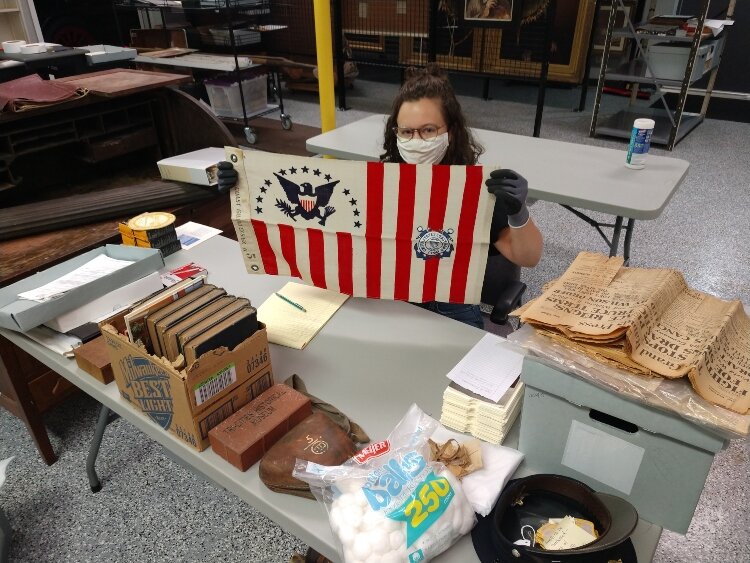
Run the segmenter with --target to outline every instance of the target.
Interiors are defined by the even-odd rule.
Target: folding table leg
[[[86,468],[91,490],[95,493],[101,491],[101,483],[95,469],[95,465],[101,444],[106,425],[120,417],[116,413],[112,412],[106,405],[102,405],[99,415],[93,439],[90,446],[86,464]]]

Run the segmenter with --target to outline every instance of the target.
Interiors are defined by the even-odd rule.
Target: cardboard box
[[[90,302],[95,299],[158,270],[165,265],[159,249],[139,248],[130,246],[109,244],[90,251],[0,289],[0,327],[18,331],[26,331]],[[72,289],[59,298],[44,302],[19,299],[18,294],[40,287],[65,275],[89,262],[102,253],[112,258],[133,261],[131,264],[112,273]]]
[[[715,454],[726,445],[726,441],[717,434],[677,416],[632,401],[596,386],[573,375],[559,371],[527,357],[520,378],[526,385],[521,421],[519,448],[525,455],[527,466],[536,472],[557,473],[581,480],[596,490],[620,496],[633,504],[643,519],[680,533],[687,531]]]
[[[127,337],[110,325],[101,326],[112,364],[113,372],[121,396],[163,428],[201,451],[209,446],[208,431],[274,384],[265,325],[260,324],[261,328],[231,351],[223,347],[204,354],[184,370],[177,370],[166,360],[152,355],[129,341]]]
[[[74,355],[77,365],[96,379],[105,384],[110,383],[114,378],[107,346],[103,337],[100,336],[92,340],[79,346],[73,350]]]
[[[217,163],[226,159],[225,150],[221,148],[207,148],[163,159],[157,162],[162,179],[209,186],[218,184],[217,169]]]

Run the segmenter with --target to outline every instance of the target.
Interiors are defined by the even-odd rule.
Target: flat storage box
[[[653,43],[648,46],[647,52],[650,71],[646,69],[646,75],[666,80],[673,80],[682,81],[685,75],[690,53],[690,45],[683,43]],[[718,64],[724,42],[724,36],[718,39],[702,41],[698,49],[690,79],[691,83],[696,81]]]
[[[81,47],[79,48],[88,52],[86,55],[87,64],[91,66],[108,62],[134,59],[137,55],[137,50],[133,48],[112,46],[108,45],[100,44]]]
[[[223,117],[242,118],[243,114],[238,83],[235,74],[228,74],[222,77],[204,81],[211,107],[217,115]],[[241,72],[242,84],[246,114],[250,115],[265,110],[267,106],[267,75],[254,72],[255,68]]]
[[[581,480],[596,490],[620,496],[633,504],[643,519],[680,533],[686,533],[715,455],[727,444],[722,437],[679,417],[633,402],[572,375],[559,371],[528,357],[524,361],[521,379],[526,385],[521,421],[519,448],[525,455],[526,465],[535,472],[557,473]]]
[[[132,343],[111,325],[102,325],[102,333],[107,344],[114,376],[121,396],[163,428],[201,452],[209,446],[208,431],[234,413],[241,407],[273,385],[273,380],[266,329],[261,322],[260,329],[230,351],[225,348],[216,349],[203,355],[185,369],[177,370],[166,360],[147,353],[144,349]]]
[[[110,292],[156,271],[165,265],[159,249],[143,248],[111,244],[97,248],[10,285],[0,289],[0,327],[18,331],[27,331]],[[82,266],[102,254],[115,259],[132,261],[132,264],[105,276],[82,285],[65,293],[62,297],[46,302],[41,302],[19,299],[18,294],[40,287]]]
[[[226,160],[225,148],[210,147],[170,157],[157,161],[158,166],[162,179],[184,182],[208,186],[218,184],[218,162]]]

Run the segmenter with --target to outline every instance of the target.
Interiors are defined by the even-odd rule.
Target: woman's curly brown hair
[[[477,143],[468,127],[460,105],[446,74],[438,65],[432,63],[423,68],[410,67],[406,71],[406,79],[393,103],[391,114],[386,124],[383,147],[385,152],[381,156],[381,160],[388,162],[404,162],[398,151],[396,135],[393,128],[397,126],[397,117],[403,102],[412,102],[425,98],[440,100],[443,114],[450,138],[450,144],[440,164],[463,165],[476,164],[478,158],[484,151],[483,147]]]

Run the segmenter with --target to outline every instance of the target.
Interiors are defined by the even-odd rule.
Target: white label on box
[[[397,0],[396,3],[396,14],[401,15],[402,15],[406,14],[407,10],[406,9],[406,0]]]
[[[563,465],[595,479],[627,495],[630,494],[643,458],[645,450],[641,447],[596,428],[574,420],[571,425],[562,460]]]
[[[360,18],[367,18],[368,9],[367,2],[362,1],[358,3],[358,14]]]
[[[212,376],[196,385],[194,389],[196,404],[198,406],[210,399],[237,381],[235,366],[234,364],[230,364]]]

